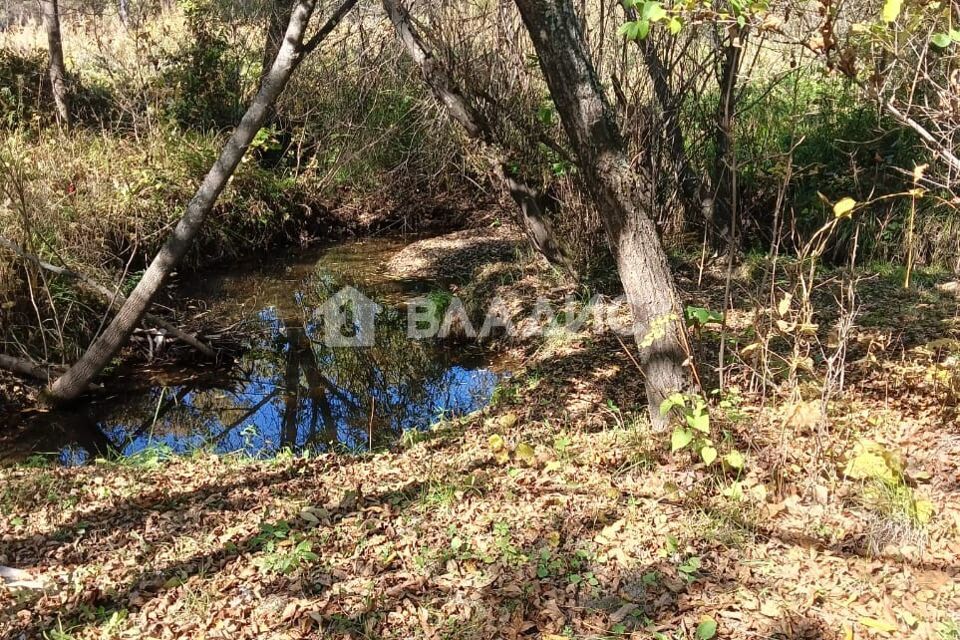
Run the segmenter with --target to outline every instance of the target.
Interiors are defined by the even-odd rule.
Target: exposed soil
[[[422,279],[443,282],[468,282],[475,271],[491,263],[516,261],[517,255],[524,247],[524,237],[518,229],[509,225],[500,225],[492,227],[471,228],[426,239],[411,243],[391,259],[386,267],[395,278],[413,280]]]

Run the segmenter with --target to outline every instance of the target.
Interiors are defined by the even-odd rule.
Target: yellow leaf
[[[516,413],[510,412],[499,417],[497,422],[500,427],[504,429],[509,429],[515,426],[518,421],[518,417]]]
[[[778,304],[778,314],[783,317],[789,311],[792,300],[792,293],[786,293],[783,298]]]
[[[902,0],[886,0],[882,10],[882,18],[884,22],[894,22],[900,14],[902,6]]]
[[[916,165],[913,171],[913,179],[914,185],[918,183],[923,179],[924,171],[928,168],[928,164]]]
[[[845,197],[840,200],[832,207],[836,218],[849,217],[857,204],[857,201],[849,197]]]
[[[887,633],[891,633],[897,631],[898,627],[895,625],[885,621],[867,617],[863,617],[858,620],[863,626]]]
[[[534,464],[536,457],[534,449],[529,444],[521,443],[516,446],[515,455],[528,464]]]
[[[500,451],[505,448],[505,442],[503,438],[498,434],[494,434],[488,437],[488,445],[491,451],[495,453]]]
[[[783,320],[777,320],[776,323],[778,329],[784,333],[792,333],[796,327],[796,323],[789,323]]]
[[[843,636],[844,640],[854,640],[854,633],[852,627],[848,625],[844,624],[842,628],[843,630]]]
[[[867,440],[863,440],[855,446],[854,454],[848,462],[844,471],[844,475],[849,478],[859,480],[873,479],[892,484],[898,482],[902,476],[903,466],[896,456],[874,442]]]
[[[763,346],[761,342],[754,342],[741,349],[741,355],[746,355],[758,349]]]
[[[899,612],[901,619],[910,627],[915,628],[919,624],[919,620],[909,610],[904,609]]]
[[[914,501],[915,516],[918,524],[928,524],[932,518],[935,512],[935,505],[929,500],[921,498]]]

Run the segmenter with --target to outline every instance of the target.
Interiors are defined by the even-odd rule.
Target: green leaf
[[[849,197],[843,198],[834,205],[833,210],[836,218],[849,217],[857,204],[857,201]]]
[[[710,430],[710,418],[708,413],[704,410],[703,411],[686,416],[686,423],[692,428],[703,433],[709,434]]]
[[[942,49],[948,47],[953,42],[949,34],[943,33],[935,33],[931,38],[931,43],[937,47]]]
[[[713,618],[707,617],[703,617],[697,627],[695,635],[698,640],[710,640],[715,637],[717,630],[717,623]]]
[[[718,455],[717,451],[714,447],[710,446],[705,446],[700,452],[702,458],[705,464],[709,466],[715,461]]]
[[[641,19],[651,22],[656,22],[661,20],[667,16],[667,13],[660,2],[652,1],[647,1],[644,4],[641,14]]]
[[[683,395],[679,393],[673,393],[665,399],[662,402],[659,409],[661,416],[666,416],[675,406],[685,406],[685,399]]]
[[[900,14],[902,7],[902,0],[886,0],[883,7],[881,16],[883,21],[888,23],[896,21]]]
[[[637,35],[636,39],[641,40],[645,39],[649,33],[650,28],[650,24],[648,20],[642,20],[637,23]]]
[[[668,24],[669,31],[671,35],[677,35],[681,31],[682,27],[682,23],[679,19],[675,17],[671,17]]]
[[[732,468],[738,470],[743,468],[745,461],[743,456],[738,450],[733,450],[727,454],[724,458],[725,463]]]
[[[949,32],[949,37],[955,42],[960,42],[960,30],[954,29],[950,29]]]
[[[673,432],[671,438],[671,451],[676,452],[684,448],[692,442],[694,435],[693,431],[678,426]]]
[[[715,323],[722,323],[724,318],[723,314],[704,307],[692,306],[685,307],[685,317],[688,324],[696,326],[698,325],[702,326],[712,322]]]

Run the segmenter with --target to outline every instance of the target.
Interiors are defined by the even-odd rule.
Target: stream
[[[282,452],[362,451],[390,447],[408,430],[423,430],[442,419],[465,415],[488,404],[501,377],[509,375],[504,366],[478,347],[408,338],[404,299],[431,290],[430,283],[391,281],[383,266],[405,243],[395,239],[365,239],[206,272],[181,285],[181,292],[220,327],[241,323],[249,342],[234,365],[205,365],[173,371],[158,369],[117,376],[107,395],[95,396],[69,411],[36,414],[27,418],[12,443],[0,444],[0,461],[11,461],[39,454],[53,456],[66,465],[82,464],[101,457],[185,454],[200,450],[267,458]],[[381,306],[367,347],[328,346],[320,311],[348,286]],[[351,319],[357,318],[355,335],[360,336],[360,312],[354,302],[345,307]]]

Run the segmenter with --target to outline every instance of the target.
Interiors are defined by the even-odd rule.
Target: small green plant
[[[687,325],[694,328],[698,331],[708,324],[712,323],[721,324],[724,319],[724,313],[716,312],[704,307],[692,306],[687,306],[684,311],[685,320]]]
[[[519,550],[512,542],[512,537],[509,525],[505,522],[501,521],[494,524],[493,531],[496,545],[505,563],[509,565],[513,565],[517,566],[525,564],[529,561],[528,557]]]
[[[145,448],[129,456],[119,459],[120,463],[125,466],[137,467],[145,469],[155,469],[161,466],[175,457],[175,453],[171,447],[165,443],[153,442],[149,442]]]
[[[538,559],[537,574],[538,578],[544,579],[551,576],[556,576],[562,574],[567,565],[562,558],[553,554],[550,549],[544,548],[540,550]]]
[[[956,619],[952,620],[947,620],[940,623],[938,629],[938,633],[941,640],[960,640],[960,621]]]
[[[568,576],[568,581],[570,584],[575,586],[580,585],[584,585],[595,588],[599,586],[599,581],[592,572],[586,572],[582,574],[573,573]]]
[[[693,449],[708,467],[718,459],[719,452],[711,436],[711,421],[707,403],[703,397],[697,394],[674,393],[662,402],[660,408],[661,415],[666,416],[676,410],[682,417],[684,421],[673,430],[671,437],[671,451],[677,452],[687,448]],[[735,449],[731,449],[723,458],[723,462],[729,467],[735,470],[741,470],[745,463],[743,455]]]
[[[681,576],[688,582],[692,582],[695,580],[701,565],[701,559],[697,556],[689,556],[676,567]]]
[[[267,554],[259,560],[258,566],[268,572],[286,575],[291,573],[302,565],[314,562],[319,559],[318,555],[312,551],[312,542],[303,538],[288,550],[278,550]]]
[[[921,529],[929,523],[935,514],[935,506],[927,497],[913,490],[906,482],[906,465],[899,454],[869,440],[862,440],[856,444],[844,470],[845,478],[862,482],[861,497],[866,507],[890,519],[902,522],[916,529]]]
[[[566,435],[557,435],[554,440],[554,449],[558,457],[562,459],[567,457],[569,453],[569,449],[573,441]]]
[[[256,562],[259,567],[268,572],[286,575],[292,572],[301,566],[318,560],[319,556],[312,551],[312,542],[301,535],[292,533],[289,522],[281,520],[275,523],[261,523],[259,534],[251,540],[251,546],[255,549],[263,550],[266,554]]]

